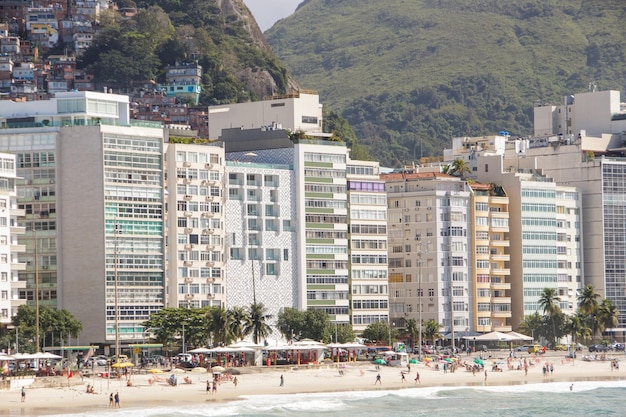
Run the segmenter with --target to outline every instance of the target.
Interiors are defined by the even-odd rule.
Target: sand
[[[554,382],[570,382],[594,380],[626,379],[626,369],[618,370],[612,369],[609,361],[566,360],[562,353],[552,353],[533,361],[536,365],[529,367],[528,376],[522,370],[506,369],[506,353],[501,353],[502,359],[486,359],[487,378],[483,372],[472,373],[459,368],[453,373],[434,369],[423,364],[411,364],[411,372],[405,375],[406,381],[402,382],[401,372],[407,369],[382,366],[377,370],[374,364],[364,362],[320,365],[316,367],[283,367],[279,369],[245,369],[241,375],[237,375],[238,383],[236,388],[232,382],[219,383],[216,394],[206,393],[206,381],[212,376],[207,373],[200,374],[191,372],[177,375],[179,384],[171,387],[165,380],[170,373],[158,375],[164,380],[149,383],[150,374],[131,376],[132,386],[127,386],[125,380],[109,380],[98,377],[83,379],[81,385],[79,376],[74,376],[71,382],[78,385],[53,388],[26,388],[26,401],[21,403],[20,390],[0,391],[0,402],[3,406],[0,415],[31,415],[64,414],[105,410],[109,409],[109,393],[119,392],[121,408],[186,405],[238,400],[242,396],[266,394],[284,394],[324,392],[380,390],[442,386],[489,386]],[[553,363],[554,370],[552,374],[543,376],[542,367],[545,362]],[[493,360],[501,361],[502,372],[492,372]],[[87,383],[95,386],[95,394],[86,393]],[[381,373],[381,384],[375,384],[377,373]],[[417,370],[420,374],[420,384],[414,381]],[[183,382],[185,375],[193,381],[190,385]],[[472,358],[463,355],[460,359],[469,363]],[[284,377],[284,386],[280,386],[280,375]],[[623,359],[625,355],[608,356]],[[531,355],[523,355],[529,360]],[[65,378],[57,377],[63,382]]]

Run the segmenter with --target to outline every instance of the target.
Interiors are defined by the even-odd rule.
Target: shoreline
[[[403,368],[381,366],[379,371],[372,363],[329,364],[315,368],[255,369],[250,372],[236,375],[239,383],[236,388],[232,382],[219,383],[216,394],[206,393],[206,381],[212,376],[207,373],[200,374],[191,372],[177,375],[179,384],[171,387],[165,381],[170,374],[162,374],[163,381],[149,383],[150,375],[135,375],[131,376],[132,386],[126,386],[125,380],[103,380],[99,378],[84,378],[81,384],[68,387],[46,388],[26,388],[26,401],[21,403],[19,390],[0,392],[0,401],[6,406],[0,412],[0,416],[42,416],[60,414],[95,414],[113,410],[108,403],[109,394],[119,392],[122,410],[142,409],[156,407],[197,406],[228,403],[256,396],[269,395],[306,394],[344,392],[390,391],[410,388],[463,387],[467,388],[526,385],[547,383],[597,381],[626,381],[626,372],[611,369],[610,361],[568,361],[559,356],[547,356],[534,360],[526,376],[523,370],[505,369],[501,372],[491,372],[492,363],[506,361],[502,359],[489,359],[485,361],[487,376],[481,371],[474,374],[462,368],[447,373],[429,367],[424,364],[412,365],[410,374]],[[555,373],[543,376],[542,363],[553,363]],[[94,384],[95,394],[86,394],[86,384]],[[381,384],[375,384],[377,373],[381,373]],[[190,385],[183,382],[185,375],[193,381]],[[417,371],[420,375],[420,384],[414,381]],[[405,373],[406,382],[402,382],[401,372]],[[280,386],[281,374],[285,382],[284,386]],[[460,357],[462,361],[471,359]]]

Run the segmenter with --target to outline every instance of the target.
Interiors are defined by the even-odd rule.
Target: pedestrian
[[[411,372],[411,368],[410,363],[407,363],[407,370],[409,374]]]
[[[208,380],[206,382],[206,393],[208,394],[211,390],[211,382],[212,381]]]
[[[484,371],[485,383],[487,382],[488,372],[486,368]]]
[[[382,385],[381,376],[379,372],[376,377],[375,386],[378,382],[379,383]]]
[[[284,386],[284,378],[282,374],[281,373],[280,380],[280,385],[281,387]]]
[[[233,382],[235,388],[236,388],[238,384],[238,380],[237,377],[234,377]]]
[[[109,400],[109,406],[110,408],[114,407],[114,394],[112,393],[110,393]]]
[[[418,370],[416,373],[415,381],[416,385],[417,383],[421,383],[420,379],[420,375]]]
[[[403,372],[401,372],[401,381],[402,383],[406,383],[405,373]]]
[[[552,364],[551,362],[549,369],[550,370],[550,374],[551,376],[554,370],[553,362]]]
[[[114,396],[115,406],[115,408],[120,408],[120,401],[119,394],[117,391]]]
[[[26,394],[25,389],[23,386],[21,389],[21,402],[25,402]]]
[[[217,379],[214,379],[212,383],[212,394],[216,394],[217,390]]]
[[[574,384],[571,384],[569,388],[571,392],[572,391],[573,391]]]

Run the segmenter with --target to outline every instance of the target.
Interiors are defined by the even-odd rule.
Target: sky
[[[296,8],[303,0],[244,0],[244,2],[251,11],[261,30],[264,32],[272,26],[277,21],[292,14]]]

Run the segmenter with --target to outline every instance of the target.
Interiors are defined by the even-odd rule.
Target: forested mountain
[[[367,146],[374,157],[389,166],[398,166],[416,160],[421,155],[439,155],[452,136],[494,134],[503,129],[520,136],[532,134],[532,109],[535,103],[561,103],[564,95],[586,91],[592,83],[599,89],[623,89],[626,82],[626,2],[618,0],[305,0],[293,15],[280,21],[264,34],[274,51],[303,87],[319,91],[322,102],[347,119],[354,129],[361,143]]]

